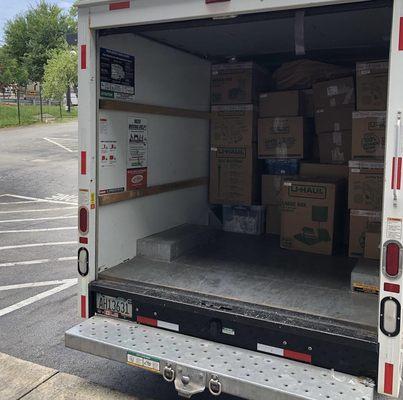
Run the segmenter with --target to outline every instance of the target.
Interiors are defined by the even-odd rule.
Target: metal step
[[[165,330],[116,319],[95,316],[72,328],[66,332],[65,341],[67,347],[146,369],[162,375],[167,380],[173,382],[180,395],[189,397],[208,388],[213,394],[226,393],[253,400],[266,400],[272,396],[277,400],[303,399],[310,400],[372,400],[374,396],[374,389],[371,383],[350,375],[342,374],[325,369],[281,358],[200,339]]]

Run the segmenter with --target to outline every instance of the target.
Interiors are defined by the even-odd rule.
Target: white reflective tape
[[[179,325],[177,324],[167,322],[163,321],[157,320],[157,327],[158,327],[170,330],[179,332]]]
[[[284,356],[284,349],[279,348],[262,344],[258,343],[257,346],[257,350],[260,351],[271,354],[280,356]]]

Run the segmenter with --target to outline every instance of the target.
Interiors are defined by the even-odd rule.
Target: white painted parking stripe
[[[77,244],[77,241],[66,241],[64,242],[54,242],[38,243],[28,244],[16,245],[2,246],[1,245],[0,250],[5,250],[21,248],[37,247],[48,246],[64,245]]]
[[[67,147],[51,139],[47,138],[42,138],[45,140],[55,145],[56,145],[69,152],[74,152],[74,151]]]
[[[0,286],[0,291],[13,290],[15,289],[30,288],[48,286],[59,285],[74,281],[76,282],[78,280],[75,278],[72,279],[56,280],[49,281],[33,282],[18,284]]]
[[[53,220],[66,219],[77,218],[77,215],[71,215],[73,216],[68,216],[48,217],[32,218],[24,219],[4,220],[0,220],[0,223],[22,222],[36,221]]]
[[[78,141],[78,138],[75,138],[61,137],[56,138],[50,137],[47,139],[58,140],[65,140],[74,141]]]
[[[27,201],[18,201],[4,202],[0,202],[0,205],[16,205],[25,204],[29,204],[41,202],[43,201],[35,200],[29,200]]]
[[[77,283],[77,279],[67,279],[57,282],[62,282],[61,285],[41,293],[21,301],[13,305],[7,307],[0,310],[0,317],[10,313],[19,309],[26,306],[36,302],[52,295],[67,289],[73,286]],[[53,283],[47,283],[50,285]]]
[[[20,210],[16,210],[0,211],[0,214],[21,213],[28,213],[41,212],[56,211],[67,210],[76,209],[76,207],[64,207],[60,208],[54,207],[56,208],[39,209],[35,209],[23,210],[25,209]]]
[[[41,202],[45,202],[59,204],[66,204],[77,205],[77,202],[72,202],[56,200],[48,199],[43,199],[34,197],[24,196],[12,194],[2,194],[0,197],[8,196],[9,197],[13,197],[19,199],[25,200],[29,200]]]
[[[71,227],[64,227],[44,228],[29,229],[15,230],[0,230],[0,234],[20,233],[24,233],[41,232],[55,231],[70,230],[75,230],[78,228],[75,226]]]
[[[77,260],[77,256],[73,256],[69,257],[62,257],[54,259],[42,259],[23,261],[10,262],[4,263],[0,263],[0,268],[3,267],[10,267],[28,265],[34,265],[53,262],[70,261],[72,261]]]

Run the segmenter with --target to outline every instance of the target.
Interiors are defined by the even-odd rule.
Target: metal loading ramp
[[[317,400],[372,400],[374,396],[374,386],[353,376],[281,358],[200,339],[127,321],[95,316],[68,330],[65,337],[67,347],[150,370],[161,375],[168,381],[173,382],[180,395],[187,397],[202,392],[207,388],[214,394],[226,393],[253,400],[267,400],[272,394],[276,400],[302,399]]]

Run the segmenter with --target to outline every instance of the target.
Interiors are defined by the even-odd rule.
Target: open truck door
[[[159,373],[166,380],[174,383],[179,393],[187,397],[207,389],[213,394],[228,393],[251,399],[266,399],[272,395],[284,399],[373,399],[376,395],[370,379],[357,378],[361,372],[341,373],[333,372],[334,365],[324,367],[309,363],[310,355],[286,351],[287,341],[276,331],[275,339],[282,339],[276,346],[258,345],[254,349],[201,338],[183,331],[181,323],[168,322],[155,311],[161,301],[161,312],[181,309],[186,295],[182,293],[181,301],[169,301],[172,308],[168,310],[167,301],[158,294],[152,300],[149,293],[143,293],[140,285],[122,286],[101,276],[105,269],[114,267],[114,263],[100,262],[99,237],[106,246],[106,234],[99,228],[106,220],[97,208],[110,207],[118,216],[120,204],[102,205],[100,199],[99,134],[102,127],[99,86],[100,31],[106,38],[114,29],[173,22],[196,23],[199,18],[217,25],[221,19],[227,23],[244,14],[267,14],[287,8],[291,16],[292,11],[306,7],[337,5],[370,4],[378,2],[303,0],[283,1],[280,8],[277,1],[245,0],[212,1],[204,0],[189,0],[184,4],[169,0],[125,1],[82,0],[79,10],[79,88],[80,92],[79,115],[79,241],[78,252],[79,294],[78,299],[80,314],[86,320],[66,333],[66,345],[72,348]],[[383,207],[382,253],[380,264],[380,289],[378,329],[379,355],[377,392],[398,398],[401,378],[401,361],[402,246],[403,194],[401,190],[401,170],[403,162],[403,139],[402,134],[403,90],[400,76],[403,70],[403,0],[394,0],[393,5],[393,21],[390,51],[390,65]],[[123,112],[125,123],[128,116],[139,114],[161,115],[168,118],[180,118],[196,113],[196,119],[209,112],[205,110],[174,109],[170,104],[160,104],[162,96],[155,94],[155,103],[143,100],[144,104],[137,104],[137,109],[125,104],[121,110],[112,108],[108,112]],[[325,329],[325,347],[312,346],[312,337],[305,333],[319,330],[303,328],[306,351],[315,353],[324,348],[329,357],[342,358],[339,345],[346,345],[347,335]],[[127,299],[122,305],[130,307],[130,320],[99,315],[97,308],[97,295]],[[373,341],[368,341],[374,373],[371,378],[376,380],[377,340],[376,311],[377,302],[375,298],[374,305]],[[199,318],[212,319],[201,314],[210,312],[205,305],[197,309],[190,303],[185,305]],[[144,317],[136,309],[139,303],[146,300],[151,314]],[[102,251],[113,253],[115,264],[122,262],[116,246]],[[200,80],[189,66],[189,82]],[[167,60],[178,50],[166,45]],[[111,247],[123,237],[109,237]],[[145,68],[137,79],[142,79],[152,68]],[[138,221],[121,218],[121,222],[133,225]],[[144,55],[135,48],[132,55],[140,58]],[[226,314],[229,310],[217,308],[214,313]],[[137,198],[128,198],[135,209]],[[164,46],[151,39],[150,46]],[[130,251],[124,248],[125,261]],[[345,351],[342,357],[348,357],[351,351]],[[233,330],[225,332],[231,339]],[[336,344],[329,350],[328,343]],[[129,35],[124,28],[120,33]],[[157,220],[155,232],[160,228]],[[257,329],[253,320],[252,328]]]
[[[403,207],[402,176],[403,142],[402,118],[403,104],[403,83],[401,76],[403,69],[403,1],[394,0],[394,3],[389,68],[389,78],[386,143],[383,205],[382,241],[380,273],[379,338],[379,359],[378,392],[395,397],[399,396],[402,368],[401,306],[403,297],[402,286],[403,282],[402,269],[402,229]]]

